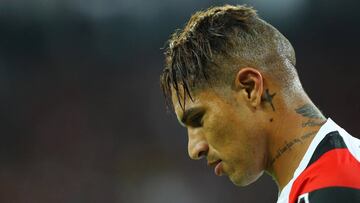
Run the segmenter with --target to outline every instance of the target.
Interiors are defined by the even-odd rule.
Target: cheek
[[[233,134],[237,133],[235,127],[234,129],[233,123],[228,121],[226,118],[222,117],[218,117],[210,120],[209,119],[208,125],[205,129],[207,132],[208,138],[208,142],[212,144],[215,148],[220,149],[226,148],[229,146],[236,136]]]
[[[247,145],[246,137],[245,133],[242,128],[238,123],[233,120],[229,120],[228,118],[222,118],[217,122],[213,122],[212,127],[208,129],[208,141],[221,155],[226,156],[235,155],[241,153],[240,151],[244,150],[244,146]]]

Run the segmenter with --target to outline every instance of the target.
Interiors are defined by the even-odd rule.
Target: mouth
[[[222,160],[219,159],[219,160],[212,162],[208,162],[208,165],[212,167],[214,167],[214,173],[218,176],[222,176],[223,172],[222,164]]]

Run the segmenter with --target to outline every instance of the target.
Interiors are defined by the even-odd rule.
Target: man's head
[[[173,104],[175,111],[180,122],[187,127],[189,139],[188,150],[191,158],[196,159],[206,156],[210,165],[216,165],[216,174],[226,173],[236,185],[246,185],[256,180],[263,172],[268,165],[267,148],[267,133],[275,108],[272,102],[274,90],[285,97],[290,94],[301,86],[295,68],[295,53],[289,41],[273,27],[260,19],[252,8],[244,6],[233,6],[227,5],[222,7],[215,7],[203,12],[197,12],[190,19],[185,28],[174,33],[167,44],[165,55],[165,67],[160,78],[161,86],[166,98]]]

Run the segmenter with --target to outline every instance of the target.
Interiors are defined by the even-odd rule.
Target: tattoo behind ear
[[[271,106],[273,110],[274,112],[275,110],[275,108],[272,101],[274,96],[277,94],[275,93],[271,94],[269,93],[269,89],[267,89],[266,88],[265,93],[262,97],[262,101],[268,102]]]
[[[304,117],[309,118],[309,120],[307,121],[302,123],[302,127],[310,127],[317,126],[321,126],[326,122],[322,119],[324,118],[323,116],[313,105],[309,104],[306,104],[301,107],[294,110],[296,111],[296,112]],[[320,121],[317,119],[321,119]]]
[[[323,116],[310,104],[306,104],[301,107],[294,110],[299,114],[300,114],[305,117],[317,119],[318,118],[323,118]]]

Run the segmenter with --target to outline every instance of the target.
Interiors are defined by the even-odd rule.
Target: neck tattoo
[[[308,127],[321,126],[325,123],[324,118],[324,117],[313,105],[309,104],[306,104],[302,106],[296,109],[295,108],[296,114],[297,113],[304,117],[310,119],[305,122],[303,122],[301,127],[303,128]],[[303,144],[303,143],[306,139],[310,138],[318,132],[316,131],[306,132],[305,134],[290,141],[285,141],[284,145],[277,150],[275,156],[271,159],[270,164],[272,165],[286,152],[292,150],[292,148],[296,145]]]
[[[275,93],[271,94],[269,93],[269,89],[267,89],[266,88],[265,93],[262,98],[262,101],[268,102],[271,106],[273,110],[274,112],[275,110],[275,108],[272,101],[274,96],[277,94]]]

